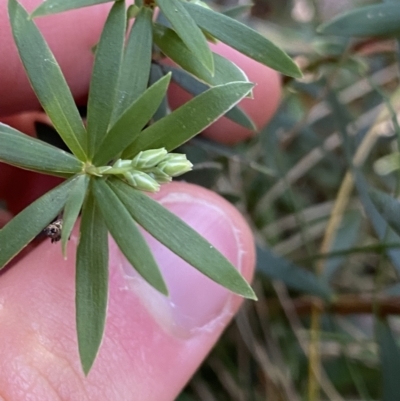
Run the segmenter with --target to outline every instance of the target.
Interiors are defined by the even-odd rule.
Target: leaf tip
[[[94,360],[92,361],[86,361],[86,362],[81,360],[82,371],[83,371],[85,377],[87,377],[92,367]]]
[[[257,296],[251,287],[249,285],[249,290],[247,294],[243,296],[247,299],[255,301],[258,301],[258,297]]]
[[[326,27],[329,26],[330,23],[328,22],[321,24],[316,28],[316,33],[324,35],[325,33],[326,35]]]
[[[244,298],[255,301],[258,301],[258,298],[254,291],[248,282],[242,277],[242,283],[245,284],[245,287],[242,286],[242,289],[236,292],[236,293]]]
[[[293,64],[293,72],[291,74],[292,77],[296,79],[298,79],[303,78],[303,74],[299,67],[298,66],[294,61]]]
[[[42,15],[40,12],[39,7],[38,8],[34,10],[31,14],[29,14],[28,18],[29,20],[33,20],[33,19]]]
[[[169,291],[163,278],[162,277],[162,282],[157,286],[157,290],[162,294],[167,297],[169,297]]]

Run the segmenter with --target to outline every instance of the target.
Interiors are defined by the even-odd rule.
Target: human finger
[[[172,401],[180,391],[212,347],[241,303],[241,299],[203,276],[149,236],[145,236],[162,270],[170,292],[170,298],[162,296],[139,277],[121,254],[114,243],[110,241],[110,290],[105,335],[99,354],[89,375],[85,379],[80,367],[76,341],[74,301],[74,255],[77,239],[77,231],[70,239],[68,261],[63,260],[59,247],[46,241],[2,275],[0,282],[1,301],[0,306],[0,343],[1,397],[15,401],[29,400],[52,401],[56,399],[67,399],[73,401],[99,400]],[[230,260],[247,279],[251,278],[254,266],[254,246],[250,230],[238,211],[217,195],[203,188],[183,183],[165,185],[156,197],[159,202],[179,216],[204,236]]]

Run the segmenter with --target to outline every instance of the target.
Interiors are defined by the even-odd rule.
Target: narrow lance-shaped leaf
[[[182,3],[197,24],[203,29],[211,34],[218,39],[253,59],[286,75],[298,78],[302,76],[301,72],[297,66],[285,52],[257,32],[243,24],[222,14],[220,14],[209,9],[189,2]]]
[[[59,66],[43,37],[23,7],[15,0],[9,0],[9,15],[15,42],[24,66],[32,86],[39,100],[54,126],[64,141],[75,155],[81,160],[86,161],[87,134],[71,93]]]
[[[168,102],[166,94],[162,99],[160,104],[152,117],[152,122],[158,121],[168,115],[170,111]],[[152,85],[164,77],[167,74],[163,70],[160,64],[156,63],[152,63],[150,70],[149,85]]]
[[[131,144],[156,111],[165,95],[170,81],[171,73],[161,79],[145,91],[143,95],[133,102],[125,112],[112,127],[105,138],[94,158],[95,165],[102,165],[106,163],[123,151],[129,144]]]
[[[51,145],[22,133],[4,124],[0,123],[0,161],[26,169],[54,175],[62,175],[79,173],[82,169],[83,163],[74,156]]]
[[[362,173],[358,170],[354,170],[355,185],[359,194],[359,198],[368,217],[380,241],[384,243],[400,243],[400,236],[388,223],[387,219],[383,218],[382,214],[378,210],[371,198],[370,189],[371,189]],[[385,248],[385,252],[392,262],[398,273],[400,273],[400,249],[396,248],[392,248]],[[389,199],[390,195],[385,194]]]
[[[163,66],[164,71],[170,71],[173,73],[172,80],[189,93],[196,96],[206,91],[209,87],[196,79],[185,71],[181,69],[173,67],[167,66]],[[253,122],[247,114],[238,106],[235,106],[227,112],[224,116],[232,121],[237,123],[248,129],[252,130],[256,130],[256,127]]]
[[[400,32],[400,8],[398,3],[389,3],[375,4],[352,10],[343,14],[337,16],[331,20],[321,25],[318,29],[319,33],[330,35],[346,36],[369,36],[398,35]]]
[[[139,230],[136,223],[130,215],[122,202],[104,180],[96,180],[94,182],[93,188],[96,201],[103,215],[104,219],[111,234],[121,250],[126,257],[139,274],[151,285],[163,294],[168,295],[168,291],[158,266],[146,242]]]
[[[5,226],[0,231],[0,270],[45,228],[59,213],[64,206],[69,194],[70,190],[74,186],[76,178],[72,178],[47,193],[35,201],[16,216]]]
[[[205,37],[204,35],[183,5],[184,2],[177,0],[156,0],[157,5],[159,6],[165,16],[171,24],[178,35],[186,45],[192,54],[192,57],[196,58],[198,62],[200,62],[212,75],[214,72],[214,65],[212,55]]]
[[[152,33],[152,10],[146,7],[142,7],[138,15],[136,16],[135,21],[130,33],[123,59],[118,87],[117,98],[115,104],[112,120],[112,125],[122,115],[131,104],[143,94],[146,89],[149,78],[152,53],[153,36]]]
[[[173,30],[158,24],[154,24],[153,30],[154,40],[157,45],[162,51],[166,55],[179,65],[186,71],[201,81],[211,86],[216,86],[236,81],[244,82],[248,81],[246,74],[235,64],[218,54],[212,53],[215,70],[213,75],[193,58],[189,50],[186,46]]]
[[[398,377],[398,373],[400,369],[400,351],[399,347],[387,321],[377,317],[376,324],[377,341],[379,346],[379,351],[382,369],[381,370],[383,395],[382,396],[382,401],[392,401],[397,399],[400,392],[400,382]]]
[[[86,375],[92,366],[98,352],[103,336],[104,331],[108,298],[108,238],[106,225],[90,191],[89,192],[83,208],[80,229],[80,239],[77,251],[76,272],[76,319],[79,353],[83,370]]]
[[[68,197],[63,213],[63,219],[61,235],[61,241],[62,249],[64,257],[66,257],[66,251],[67,243],[71,234],[74,225],[78,217],[80,211],[82,207],[88,187],[89,179],[88,175],[84,174],[77,177],[75,184],[72,188]]]
[[[231,18],[237,18],[243,16],[243,14],[250,12],[251,8],[254,6],[251,2],[250,4],[246,4],[242,5],[234,6],[223,11],[221,11],[221,13]]]
[[[257,299],[250,286],[235,268],[226,258],[198,233],[191,228],[183,221],[143,193],[131,187],[117,179],[109,180],[109,184],[121,200],[128,211],[139,224],[155,238],[187,262],[214,281],[222,285],[233,292],[250,299]]]
[[[370,190],[369,194],[373,203],[383,218],[394,231],[400,236],[400,222],[399,218],[400,214],[400,203],[398,200],[387,194],[377,190]]]
[[[268,277],[269,279],[282,281],[288,287],[302,292],[309,295],[315,295],[323,298],[328,301],[332,297],[332,292],[326,283],[322,282],[316,275],[309,271],[301,268],[283,258],[276,255],[268,249],[264,249],[257,247],[257,271]]]
[[[65,11],[85,7],[114,1],[116,0],[67,0],[69,1],[63,0],[45,0],[42,4],[37,7],[31,15],[32,19],[33,18],[46,15],[53,14]]]
[[[124,45],[126,22],[125,0],[119,0],[113,5],[106,22],[98,45],[96,50],[96,54],[90,86],[88,104],[87,123],[87,127],[89,134],[89,155],[91,159],[108,130],[113,110],[113,106],[116,98],[118,81],[122,60]]]
[[[136,141],[131,144],[123,154],[128,158],[133,156],[142,150],[164,147],[169,151],[173,150],[200,132],[228,111],[248,93],[254,85],[250,83],[236,82],[215,87],[210,89],[186,103],[175,111],[144,130]]]

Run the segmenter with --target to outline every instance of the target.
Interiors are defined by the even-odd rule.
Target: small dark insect
[[[61,240],[61,236],[63,221],[62,219],[58,219],[48,225],[43,231],[47,237],[51,238],[51,243],[60,241]]]

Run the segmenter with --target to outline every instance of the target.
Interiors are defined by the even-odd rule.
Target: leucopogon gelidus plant
[[[229,111],[231,119],[247,119],[235,105],[246,96],[251,96],[253,85],[236,65],[210,51],[207,40],[220,40],[262,63],[294,77],[302,75],[297,67],[285,53],[265,38],[241,23],[211,9],[203,3],[180,0],[137,1],[128,8],[125,0],[45,0],[30,16],[17,0],[8,0],[9,19],[16,46],[32,87],[55,129],[71,152],[66,152],[35,138],[30,137],[4,124],[0,124],[0,161],[36,172],[63,177],[65,181],[29,205],[0,230],[0,268],[2,268],[32,240],[58,217],[62,216],[60,239],[64,255],[73,226],[81,213],[80,237],[76,255],[76,317],[79,352],[84,373],[88,374],[100,347],[105,325],[108,294],[108,232],[112,236],[122,252],[144,280],[163,294],[168,295],[168,290],[155,260],[138,227],[142,227],[161,243],[208,277],[235,293],[255,300],[253,290],[231,263],[203,238],[181,220],[149,197],[145,192],[156,192],[161,185],[193,168],[185,155],[171,152]],[[113,3],[96,49],[88,100],[86,125],[80,115],[59,66],[32,18],[106,2]],[[194,83],[202,85],[194,98],[176,110],[156,120],[154,116],[164,100],[171,77],[171,71],[152,82],[149,77],[153,62],[160,54],[169,56]],[[158,19],[154,18],[155,10],[159,10]],[[128,22],[134,16],[133,25]]]

